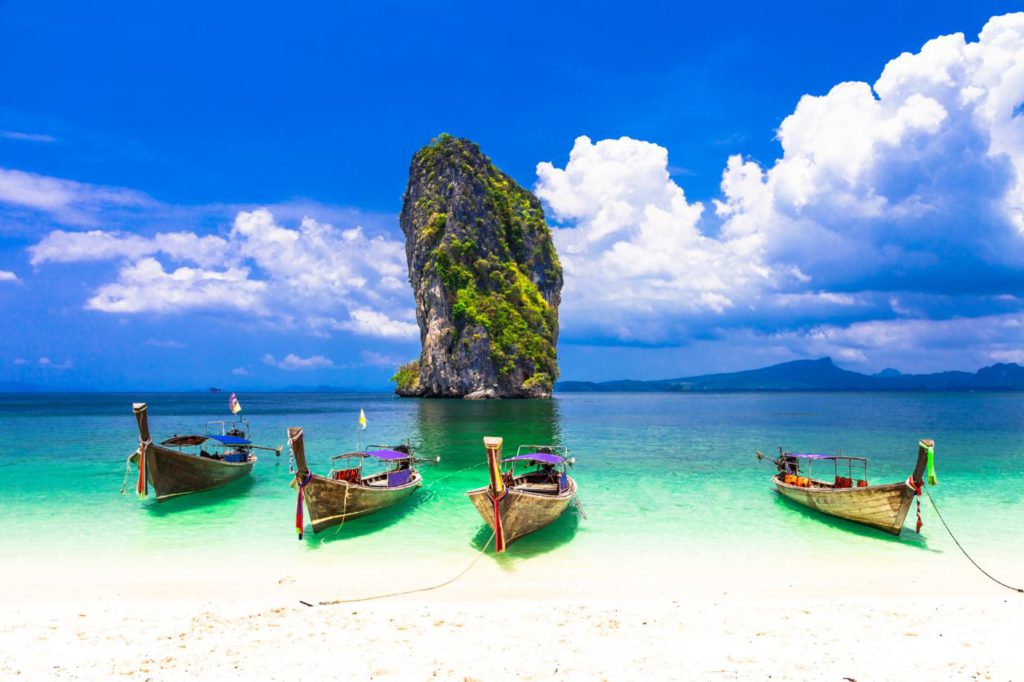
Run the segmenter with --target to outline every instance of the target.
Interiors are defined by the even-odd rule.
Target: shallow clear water
[[[370,422],[362,443],[392,443],[410,439],[422,457],[442,456],[440,465],[423,467],[427,486],[406,503],[298,542],[293,528],[295,493],[290,487],[288,454],[261,453],[252,479],[218,491],[158,503],[134,496],[134,471],[126,494],[120,494],[127,456],[138,444],[131,402],[147,400],[154,439],[202,430],[207,420],[229,418],[226,395],[197,394],[74,394],[0,395],[0,556],[52,555],[114,559],[126,552],[213,551],[240,554],[305,553],[333,561],[358,553],[387,559],[465,557],[490,537],[463,491],[487,483],[482,436],[503,435],[508,454],[521,442],[566,444],[578,461],[574,471],[588,520],[571,511],[552,526],[512,545],[510,562],[545,554],[571,561],[588,560],[615,549],[642,555],[653,551],[712,552],[727,548],[736,556],[760,557],[779,547],[853,557],[951,549],[951,545],[925,499],[923,535],[913,533],[913,509],[900,539],[816,514],[785,502],[770,490],[771,465],[756,462],[755,451],[842,452],[871,458],[870,477],[874,483],[904,480],[914,465],[918,438],[934,438],[940,486],[932,491],[946,519],[979,554],[1024,556],[1024,397],[1016,394],[567,394],[550,401],[433,401],[397,399],[385,394],[248,394],[240,396],[258,444],[285,445],[287,426],[303,426],[311,469],[326,473],[330,456],[354,448],[358,413],[363,407]]]

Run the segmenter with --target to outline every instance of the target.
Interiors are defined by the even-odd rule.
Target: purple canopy
[[[388,449],[383,449],[381,450],[368,451],[364,454],[368,457],[373,457],[380,460],[391,461],[413,458],[410,454]]]
[[[819,454],[791,453],[785,453],[785,456],[794,457],[813,459],[833,459],[838,457],[837,455]]]
[[[504,461],[536,461],[554,465],[563,463],[565,459],[558,455],[547,453],[527,453],[512,457]]]

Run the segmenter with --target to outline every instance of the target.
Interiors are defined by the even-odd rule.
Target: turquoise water
[[[330,455],[354,448],[358,411],[364,408],[369,424],[362,443],[391,443],[410,439],[422,457],[442,457],[440,465],[423,467],[427,486],[408,503],[298,541],[293,529],[295,494],[290,487],[288,454],[261,453],[251,480],[214,492],[159,503],[132,495],[135,476],[129,477],[129,494],[120,494],[127,456],[138,444],[131,402],[148,401],[154,438],[202,430],[206,420],[229,418],[224,394],[78,394],[0,395],[0,557],[59,553],[70,560],[168,552],[304,553],[331,560],[377,553],[384,558],[465,558],[490,537],[463,491],[486,483],[486,473],[484,462],[483,435],[503,435],[508,453],[521,443],[564,443],[578,460],[574,471],[588,520],[571,511],[551,527],[512,545],[510,562],[545,554],[572,561],[601,556],[603,552],[704,551],[737,547],[753,556],[782,544],[795,551],[841,551],[850,556],[950,550],[951,545],[926,501],[921,536],[912,532],[913,512],[900,539],[795,508],[770,490],[771,466],[755,461],[755,450],[835,452],[871,457],[871,482],[903,481],[913,467],[919,437],[934,437],[940,486],[932,491],[946,518],[980,555],[1024,557],[1024,396],[1016,394],[567,394],[550,401],[430,401],[397,399],[385,394],[249,394],[240,396],[257,443],[285,445],[287,426],[303,426],[311,469],[325,473]]]

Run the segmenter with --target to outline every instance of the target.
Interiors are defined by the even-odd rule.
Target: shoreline
[[[348,542],[333,543],[323,552],[239,552],[210,547],[160,552],[112,552],[47,561],[45,554],[5,557],[0,592],[0,677],[22,679],[294,679],[308,661],[326,679],[692,679],[875,680],[914,674],[920,679],[1017,679],[1024,668],[1024,650],[1017,644],[1024,615],[1024,597],[988,582],[955,550],[877,545],[850,533],[851,554],[842,556],[801,543],[766,553],[761,546],[709,546],[651,545],[646,549],[573,552],[571,542],[542,555],[515,557],[515,544],[504,558],[472,551],[403,560],[395,551],[362,557]],[[387,593],[441,585],[472,564],[467,573],[451,584],[383,599],[345,602]],[[997,575],[1013,582],[1014,553],[987,566]]]

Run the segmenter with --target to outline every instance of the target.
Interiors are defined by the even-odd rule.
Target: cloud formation
[[[539,163],[537,191],[560,224],[555,236],[567,275],[563,329],[566,338],[579,340],[595,335],[615,340],[661,343],[696,337],[779,344],[804,356],[828,352],[863,365],[899,344],[924,341],[924,335],[973,325],[984,334],[957,334],[978,357],[1006,357],[1023,338],[1014,320],[1024,282],[1024,13],[991,18],[975,43],[958,34],[931,39],[918,53],[905,53],[887,64],[875,84],[845,81],[821,96],[805,95],[776,131],[783,155],[768,167],[737,155],[728,159],[713,212],[689,201],[670,175],[665,148],[630,138],[594,142],[578,138],[565,168]]]
[[[86,304],[86,308],[108,313],[177,312],[193,309],[211,309],[233,308],[244,311],[257,311],[268,286],[265,282],[250,280],[248,268],[230,268],[220,271],[205,270],[200,268],[181,267],[169,272],[154,258],[148,257],[120,268],[117,282],[102,285]]]
[[[5,270],[0,270],[0,282],[16,282],[20,281],[17,275],[13,272]]]
[[[0,138],[31,142],[50,143],[55,142],[56,138],[50,135],[38,133],[29,133],[20,131],[8,130],[0,130]]]
[[[293,354],[288,354],[280,360],[276,360],[274,356],[268,353],[263,356],[262,360],[264,364],[288,371],[320,369],[334,367],[333,361],[321,355],[314,355],[307,358],[303,358]]]
[[[95,185],[13,169],[0,168],[0,203],[15,207],[40,211],[49,215],[64,224],[86,226],[98,225],[102,211],[116,208],[138,208],[154,205],[154,201],[143,193],[128,189]]]
[[[228,235],[201,235],[187,231],[161,232],[149,237],[107,230],[73,231],[55,229],[28,250],[33,265],[121,260],[116,279],[101,285],[87,301],[87,309],[118,314],[150,313],[171,314],[185,311],[234,309],[255,314],[266,322],[304,328],[309,334],[324,335],[334,330],[401,340],[415,339],[419,332],[409,307],[411,297],[405,277],[404,245],[383,236],[368,236],[360,226],[344,230],[305,216],[295,228],[280,225],[269,210],[238,211]],[[166,262],[184,263],[174,268]]]
[[[762,237],[755,235],[723,240],[707,237],[698,227],[705,206],[687,202],[684,192],[669,176],[667,149],[654,144],[626,138],[595,143],[585,136],[577,139],[564,170],[547,163],[539,163],[537,192],[563,227],[555,230],[555,240],[565,272],[564,328],[597,326],[621,340],[664,340],[660,321],[670,317],[716,315],[748,302],[777,281],[762,261]]]

